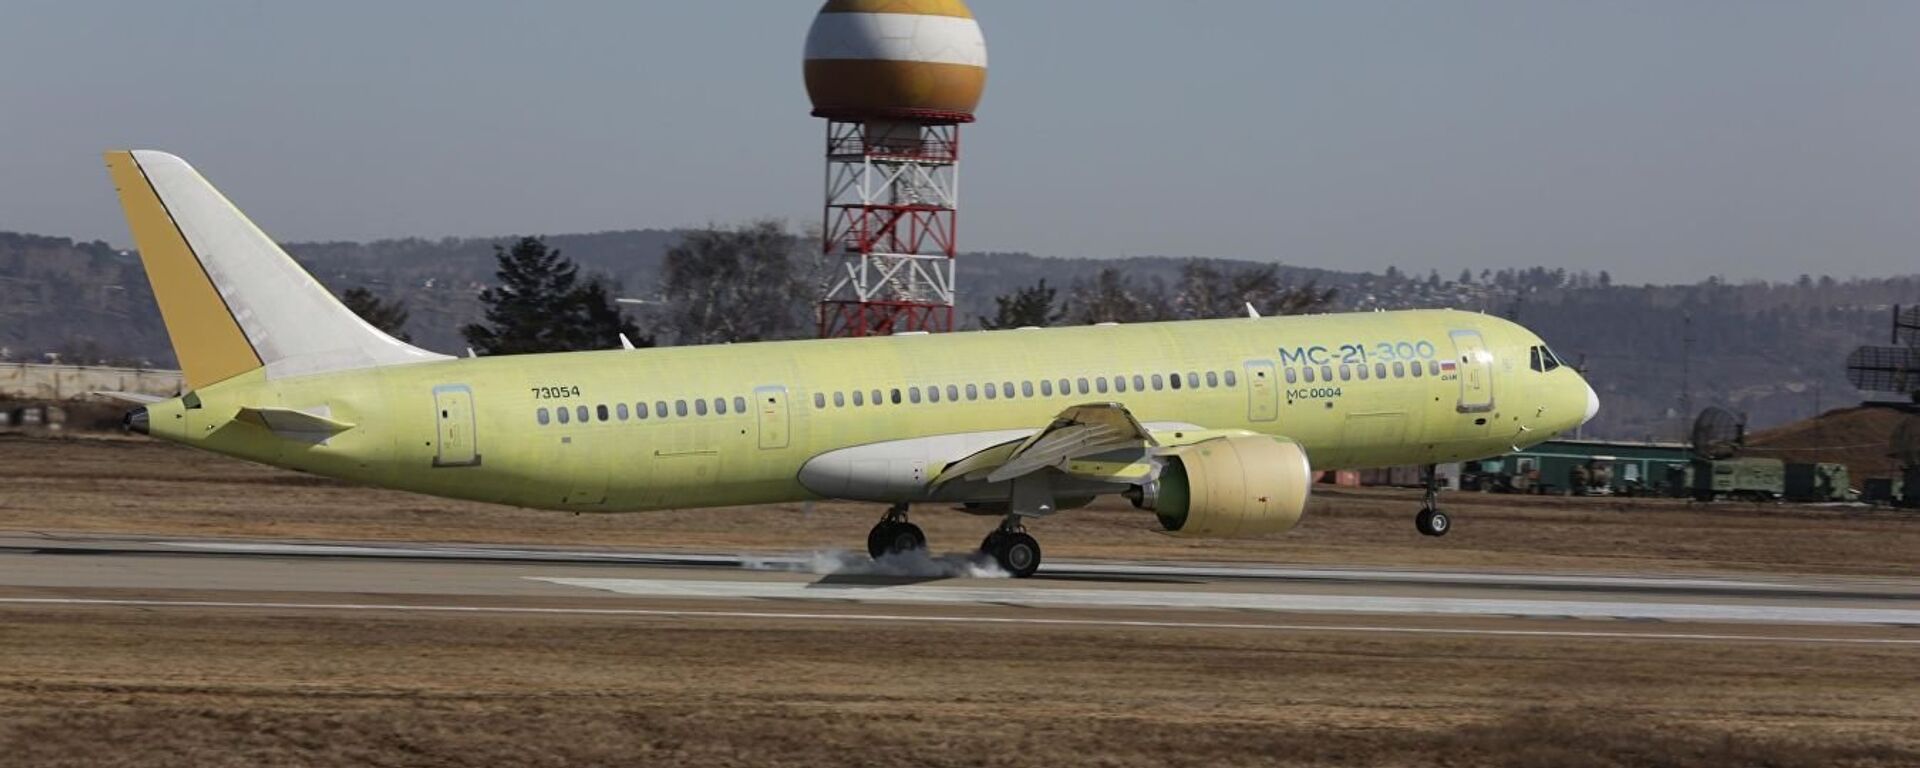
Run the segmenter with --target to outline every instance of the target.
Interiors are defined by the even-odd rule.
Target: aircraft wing
[[[118,391],[94,391],[89,393],[90,394],[136,405],[148,405],[160,402],[168,398],[142,393]]]
[[[1066,468],[1072,460],[1124,451],[1139,454],[1157,445],[1155,438],[1125,407],[1117,403],[1093,403],[1066,408],[1045,428],[1021,440],[1007,441],[976,452],[946,466],[930,481],[933,487],[959,479],[983,479],[989,482],[1002,482],[1048,467]]]

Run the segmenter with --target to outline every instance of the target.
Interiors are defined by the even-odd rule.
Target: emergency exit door
[[[1455,330],[1450,333],[1454,348],[1460,394],[1457,409],[1461,412],[1479,412],[1491,410],[1494,402],[1493,383],[1493,358],[1479,332],[1470,330]]]
[[[1244,367],[1247,383],[1247,390],[1249,398],[1248,409],[1248,419],[1253,422],[1273,421],[1277,418],[1278,404],[1278,384],[1276,380],[1275,365],[1271,360],[1248,361]]]
[[[789,419],[786,388],[780,386],[765,386],[754,389],[759,438],[759,447],[763,449],[787,448],[789,440]]]
[[[480,455],[477,449],[472,393],[467,385],[442,385],[433,390],[436,412],[437,430],[436,453],[432,466],[441,467],[473,466],[480,464]]]

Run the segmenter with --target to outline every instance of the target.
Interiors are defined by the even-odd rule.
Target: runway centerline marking
[[[358,603],[309,603],[89,598],[0,598],[0,605],[46,605],[50,606],[355,611],[375,611],[468,614],[614,616],[697,619],[734,619],[956,624],[1173,629],[1256,630],[1294,632],[1341,632],[1419,635],[1705,641],[1724,642],[1728,641],[1909,646],[1920,646],[1920,639],[1767,636],[1722,633],[1444,628],[1349,625],[1278,624],[1226,622],[1005,617],[922,616],[899,614],[862,614],[674,609],[520,607]]]
[[[1180,608],[1325,613],[1420,614],[1682,621],[1893,625],[1920,626],[1920,610],[1759,604],[1733,604],[1424,597],[1227,592],[944,585],[831,585],[814,583],[592,578],[526,577],[536,581],[637,596],[679,598],[823,600],[869,603],[943,604],[985,604],[1085,608]]]

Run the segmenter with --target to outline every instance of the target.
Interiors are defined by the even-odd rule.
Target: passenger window
[[[1320,370],[1322,379],[1325,382],[1330,382],[1334,380],[1334,375],[1332,365],[1323,365]]]
[[[1182,388],[1182,379],[1180,374],[1177,372],[1169,375],[1169,385],[1172,390],[1178,390]]]
[[[1191,389],[1197,389],[1200,385],[1200,381],[1199,374],[1194,372],[1189,372],[1186,374],[1187,380],[1187,386]]]
[[[1123,393],[1127,391],[1127,381],[1125,375],[1117,376],[1113,378],[1115,391]]]
[[[890,391],[890,403],[897,405],[902,403],[902,391],[898,388],[892,388]]]
[[[922,402],[921,391],[919,387],[910,387],[908,390],[908,396],[909,402],[916,404]]]
[[[536,415],[537,423],[543,426],[549,424],[551,419],[549,409],[545,407],[541,407],[537,409]]]
[[[846,401],[845,394],[839,391],[835,391],[832,396],[834,405],[837,408],[845,407]]]
[[[947,401],[951,402],[958,402],[960,398],[958,386],[950,384],[946,386]]]
[[[1396,378],[1402,378],[1405,376],[1404,363],[1396,361],[1392,364],[1393,376]]]
[[[1440,363],[1436,360],[1429,360],[1427,364],[1428,366],[1428,374],[1431,376],[1440,376]]]
[[[714,398],[714,409],[716,414],[721,415],[725,415],[727,412],[727,402],[725,398]]]
[[[576,416],[578,421],[582,423],[587,423],[589,420],[589,411],[588,407],[584,405],[576,406]]]
[[[996,399],[998,391],[996,385],[990,382],[983,385],[986,399],[991,400]]]
[[[1208,371],[1205,375],[1206,383],[1209,388],[1213,388],[1218,386],[1218,377],[1216,373],[1212,371]]]
[[[970,384],[965,385],[966,399],[970,401],[978,400],[978,388],[976,384],[968,383]]]
[[[747,413],[746,400],[743,396],[734,396],[733,400],[734,412],[741,414]]]
[[[1011,399],[1014,397],[1014,386],[1012,382],[1003,382],[1001,386],[1002,395],[1004,398]]]
[[[1161,391],[1164,387],[1164,377],[1160,374],[1154,374],[1150,377],[1152,389],[1156,391]]]
[[[629,406],[625,403],[620,403],[616,405],[616,416],[618,420],[625,421],[629,419]]]
[[[1225,385],[1230,388],[1237,386],[1237,377],[1235,371],[1229,370],[1223,373]]]
[[[1292,384],[1297,382],[1297,376],[1296,369],[1290,368],[1286,368],[1284,371],[1284,377],[1287,384]]]
[[[1077,386],[1079,394],[1083,395],[1090,394],[1091,391],[1088,379],[1084,377],[1077,378]]]
[[[1351,367],[1347,364],[1344,363],[1339,366],[1339,377],[1341,381],[1347,381],[1351,379]]]
[[[941,401],[941,391],[939,386],[931,386],[927,388],[927,396],[930,403],[937,403]]]
[[[1412,377],[1417,378],[1422,377],[1424,367],[1420,361],[1413,361],[1410,365],[1410,373]]]
[[[570,409],[564,407],[556,408],[556,414],[559,424],[568,424],[570,421]]]
[[[1362,381],[1368,380],[1369,376],[1369,371],[1368,366],[1363,363],[1355,366],[1356,370],[1357,378]]]
[[[1022,381],[1020,385],[1021,391],[1021,396],[1029,398],[1033,397],[1035,393],[1033,383],[1033,382],[1029,380],[1027,381]]]
[[[1306,383],[1315,383],[1315,369],[1308,367],[1301,370],[1303,378]]]
[[[816,409],[824,409],[826,406],[826,397],[824,393],[816,392],[814,395],[814,404]]]
[[[1071,382],[1067,378],[1063,378],[1058,381],[1058,391],[1063,396],[1067,396],[1072,394]]]
[[[852,394],[853,405],[857,407],[865,404],[863,391],[855,390]]]
[[[644,402],[639,402],[634,405],[635,418],[643,420],[649,418],[648,405]]]
[[[1052,380],[1045,380],[1043,379],[1040,384],[1041,394],[1044,396],[1049,397],[1053,396],[1053,384]]]
[[[708,413],[708,408],[707,401],[703,399],[696,399],[694,402],[695,412],[697,416],[706,416]]]
[[[1104,394],[1108,392],[1108,383],[1106,377],[1096,377],[1094,380],[1096,393]]]
[[[882,404],[882,391],[878,389],[873,389],[870,393],[870,401],[872,404],[877,406]]]
[[[1380,362],[1382,363],[1375,363],[1375,378],[1385,380],[1388,376],[1386,363]]]
[[[656,401],[655,406],[655,412],[658,417],[665,418],[668,416],[668,406],[666,401]]]

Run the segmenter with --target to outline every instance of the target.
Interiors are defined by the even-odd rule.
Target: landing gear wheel
[[[1416,527],[1420,533],[1429,536],[1444,536],[1450,529],[1450,520],[1446,513],[1437,509],[1431,509],[1420,512],[1416,517]]]
[[[1015,578],[1025,578],[1034,574],[1040,565],[1042,557],[1041,548],[1035,539],[1026,533],[1018,531],[998,531],[988,536],[982,544],[982,551],[991,555],[1000,566]]]
[[[906,521],[883,520],[870,531],[867,544],[870,556],[877,559],[886,555],[908,551],[925,549],[927,545],[926,537],[918,526]]]

